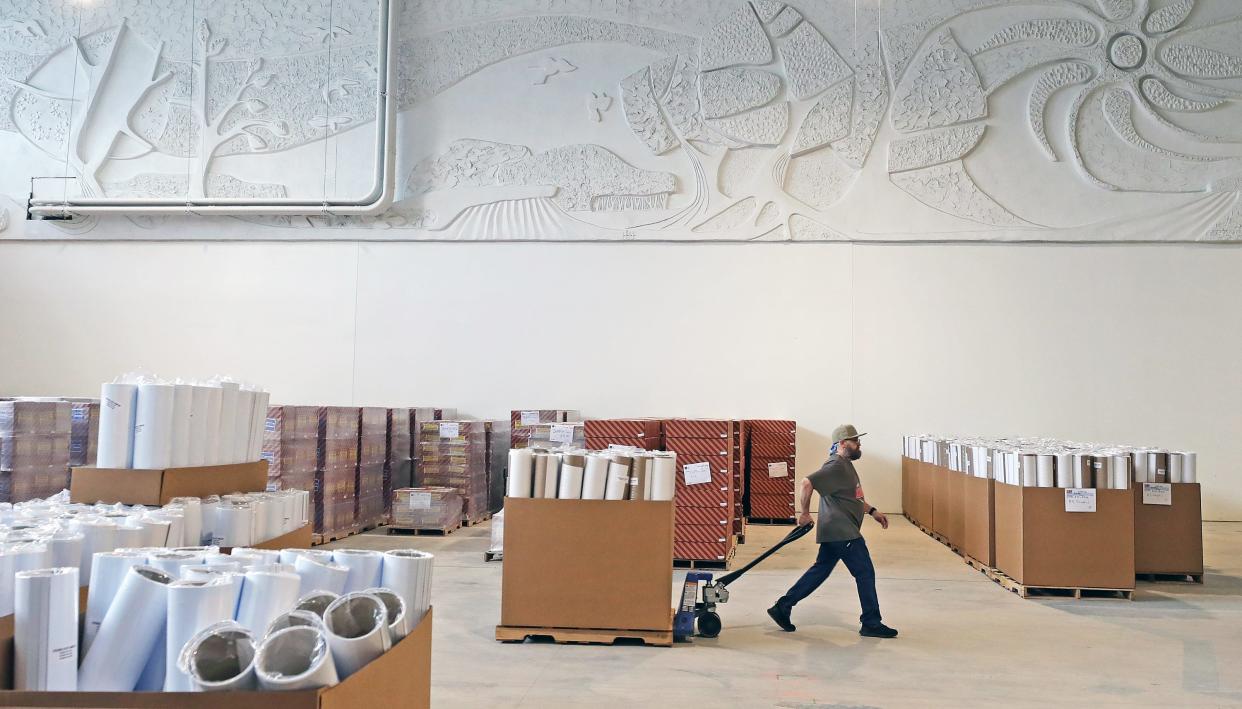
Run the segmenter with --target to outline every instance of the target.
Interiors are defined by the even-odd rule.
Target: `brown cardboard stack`
[[[319,416],[320,406],[269,406],[266,419],[261,457],[269,462],[269,489],[294,489],[314,492],[318,458]]]
[[[746,513],[748,517],[771,520],[793,520],[795,516],[795,500],[796,422],[791,420],[747,420],[749,442],[746,477],[748,506]]]
[[[442,487],[423,487],[419,488],[403,488],[394,491],[394,497],[392,526],[403,529],[432,530],[448,531],[457,528],[461,523],[463,503],[461,495],[454,489]]]
[[[649,450],[658,450],[663,447],[662,432],[662,420],[656,419],[595,419],[584,422],[585,448],[596,450],[606,449],[611,445],[627,446]]]
[[[733,472],[735,422],[731,420],[672,419],[664,421],[664,448],[677,454],[676,507],[674,535],[674,557],[683,560],[726,561],[734,554],[736,540],[733,521],[735,493]],[[699,481],[694,477],[687,483],[686,466],[706,467],[709,474]]]
[[[387,458],[388,410],[380,407],[361,407],[359,412],[358,443],[358,458],[355,481],[356,499],[356,523],[362,528],[374,527],[382,522],[384,513],[384,472]]]
[[[407,488],[413,486],[413,443],[414,409],[406,407],[388,409],[385,465],[384,470],[384,495],[385,515],[390,516],[395,489]]]
[[[70,442],[72,431],[72,406],[68,401],[26,400],[0,400],[0,502],[17,502],[49,496],[69,487]]]
[[[447,487],[455,490],[463,497],[463,520],[471,523],[484,519],[488,514],[489,500],[487,433],[490,425],[484,421],[436,421],[422,423],[419,430],[418,446],[424,487]]]
[[[70,467],[95,466],[97,456],[99,421],[99,399],[79,399],[65,399],[71,403]]]
[[[549,424],[581,421],[581,415],[576,410],[548,410],[542,409],[528,410],[512,410],[509,423],[511,430],[510,448],[530,448],[532,439],[541,440],[533,435],[537,428],[545,434],[549,431],[549,427],[540,427],[540,424]],[[580,447],[585,443],[574,443]],[[546,437],[541,439],[547,441]]]
[[[442,420],[456,420],[458,417],[456,408],[430,407],[414,407],[412,411],[413,421],[411,430],[413,438],[412,444],[413,464],[412,481],[415,486],[424,485],[418,442],[418,434],[423,423]]]
[[[317,443],[317,465],[315,481],[315,532],[324,535],[346,534],[356,530],[356,482],[359,447],[359,423],[360,415],[358,407],[319,407],[318,413],[319,423]]]

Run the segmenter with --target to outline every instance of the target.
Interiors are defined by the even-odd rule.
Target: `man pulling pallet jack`
[[[852,462],[862,457],[861,436],[853,425],[838,426],[833,433],[833,453],[822,467],[802,480],[798,498],[798,527],[809,525],[812,520],[809,510],[812,489],[820,494],[820,504],[816,534],[819,550],[816,561],[789,590],[767,612],[782,630],[793,633],[796,629],[789,617],[795,605],[815,591],[829,576],[838,561],[843,561],[855,580],[862,610],[860,636],[892,639],[898,632],[882,623],[875,585],[875,572],[865,540],[860,533],[864,515],[872,516],[885,530],[889,527],[887,517],[864,500],[861,484]]]

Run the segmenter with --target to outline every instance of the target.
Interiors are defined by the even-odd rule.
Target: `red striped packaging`
[[[632,447],[647,450],[661,450],[660,440],[656,438],[649,439],[645,438],[605,437],[586,438],[585,447],[590,450],[605,450],[614,445]]]
[[[792,496],[795,489],[794,481],[792,477],[778,478],[768,478],[765,473],[752,476],[750,484],[752,499],[756,495],[785,495]]]
[[[731,526],[709,525],[675,525],[674,536],[675,541],[718,543],[726,542],[733,533]]]
[[[717,526],[723,529],[727,528],[730,523],[730,514],[726,509],[717,507],[699,507],[675,505],[675,526],[688,525],[704,525]]]
[[[664,435],[666,439],[675,438],[695,438],[732,439],[735,423],[731,420],[707,419],[669,419],[664,422]]]
[[[734,543],[730,537],[726,542],[698,542],[674,541],[674,558],[684,560],[727,561],[731,556],[734,549]]]
[[[731,516],[734,503],[734,498],[731,486],[723,487],[707,484],[684,486],[679,484],[676,489],[674,498],[676,505],[687,507],[711,507],[720,510],[726,519]]]
[[[659,439],[661,435],[662,421],[658,419],[597,419],[585,421],[585,434],[588,439],[605,437],[614,438],[630,438]]]
[[[796,431],[796,421],[792,420],[758,419],[749,419],[744,421],[752,434],[765,434],[788,435],[792,436]]]
[[[750,448],[750,453],[752,457],[780,458],[795,458],[796,448],[792,441],[787,444],[760,444],[752,441]]]
[[[666,449],[677,453],[679,457],[684,456],[708,456],[733,458],[733,448],[725,441],[717,439],[666,439]]]
[[[756,445],[761,445],[765,446],[774,445],[793,445],[796,440],[796,436],[791,433],[783,433],[779,434],[766,432],[760,432],[751,430],[749,438],[750,444],[753,450]]]
[[[795,514],[795,502],[792,494],[786,495],[770,495],[752,494],[750,498],[750,518],[771,518],[776,519],[793,518]]]

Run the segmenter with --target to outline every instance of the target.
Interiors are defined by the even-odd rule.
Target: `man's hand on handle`
[[[813,524],[813,519],[810,512],[803,512],[799,514],[797,521],[797,526],[804,526],[808,525]]]

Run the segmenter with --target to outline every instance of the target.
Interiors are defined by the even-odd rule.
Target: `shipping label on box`
[[[683,468],[683,474],[685,485],[703,484],[711,482],[711,466],[709,462],[686,464]]]
[[[432,494],[428,492],[411,492],[409,495],[409,506],[411,510],[430,509],[432,500]]]
[[[549,441],[568,444],[574,441],[575,426],[571,424],[569,425],[552,425],[549,437]]]
[[[788,477],[788,464],[784,462],[777,463],[768,463],[768,478],[781,478]]]
[[[1065,490],[1065,512],[1096,512],[1097,490],[1092,488],[1084,489],[1076,489],[1073,488]]]
[[[439,436],[442,438],[457,438],[460,434],[460,429],[459,422],[444,422],[439,424]]]
[[[1172,488],[1171,484],[1165,483],[1143,483],[1142,500],[1143,504],[1148,505],[1157,505],[1172,506]]]
[[[520,411],[520,423],[524,426],[532,426],[540,423],[540,412],[536,410],[537,411]]]

